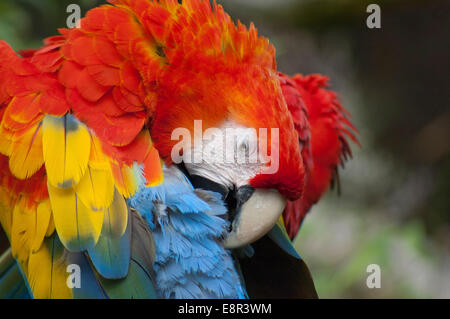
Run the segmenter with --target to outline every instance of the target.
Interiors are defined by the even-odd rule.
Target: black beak
[[[255,190],[254,188],[248,185],[246,185],[230,192],[230,193],[226,202],[228,207],[229,215],[229,221],[232,223],[239,215],[241,211],[242,207],[250,198],[254,194]],[[230,224],[230,232],[232,228]]]
[[[237,188],[231,189],[225,186],[198,175],[190,175],[186,169],[182,170],[189,179],[194,188],[203,190],[216,192],[222,195],[222,199],[227,205],[228,213],[222,217],[230,222],[230,229],[223,241],[224,248],[231,249],[245,246],[259,239],[270,231],[279,219],[286,206],[286,200],[276,189],[255,189],[248,185]]]
[[[237,206],[238,208],[242,206],[244,203],[248,201],[255,191],[256,190],[252,187],[248,185],[244,186],[243,186],[237,189],[235,196],[237,202]]]
[[[237,190],[234,195],[235,195],[236,201],[236,212],[238,212],[239,213],[242,207],[250,198],[253,194],[254,194],[255,190],[254,188],[248,185],[238,188]]]
[[[254,194],[255,190],[254,188],[248,185],[243,186],[237,189],[233,189],[231,190],[223,185],[217,183],[198,175],[190,175],[189,177],[190,181],[194,188],[199,189],[216,192],[222,195],[222,199],[226,203],[228,210],[228,218],[231,223],[240,212],[241,208],[250,198]]]
[[[216,192],[222,195],[222,200],[227,204],[228,212],[228,218],[230,222],[234,222],[233,221],[239,213],[243,204],[245,204],[253,194],[256,190],[254,188],[248,185],[243,186],[237,189],[230,189],[225,186],[198,175],[190,175],[184,168],[184,172],[189,179],[191,183],[195,189],[201,189],[209,191]]]

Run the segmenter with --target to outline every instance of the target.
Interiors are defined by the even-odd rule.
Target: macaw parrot
[[[0,297],[33,298],[202,298],[317,297],[309,271],[292,244],[305,215],[337,177],[337,168],[351,152],[347,138],[357,141],[349,115],[339,103],[336,94],[326,89],[328,78],[318,75],[289,77],[277,71],[274,48],[267,39],[259,36],[253,23],[249,28],[233,21],[220,5],[200,0],[109,0],[109,4],[90,10],[82,20],[79,28],[58,30],[60,35],[45,39],[43,48],[15,53],[7,43],[0,41],[0,222],[11,247],[0,246],[5,253],[0,259]],[[246,129],[278,128],[278,136],[255,137],[266,142],[269,154],[278,153],[277,170],[268,174],[263,172],[274,160],[261,159],[253,163],[217,162],[214,157],[228,150],[211,141],[208,154],[201,143],[193,143],[182,153],[203,156],[202,162],[174,161],[173,151],[177,144],[172,132],[183,127],[195,137],[195,122],[201,120],[203,132],[213,127],[222,133],[233,127],[238,134],[226,148],[249,153],[255,135],[246,135]],[[73,278],[77,268],[81,276]]]

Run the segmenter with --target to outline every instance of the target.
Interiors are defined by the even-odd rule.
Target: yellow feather
[[[21,263],[26,263],[28,259],[32,243],[35,235],[36,215],[36,210],[28,208],[26,204],[27,199],[23,197],[17,202],[13,212],[12,226],[11,233],[11,243],[12,253],[14,257]]]
[[[77,184],[86,172],[91,148],[91,141],[89,132],[86,126],[70,114],[60,118],[47,115],[43,121],[43,151],[45,164],[49,183],[54,186],[62,188],[69,188]]]
[[[67,299],[72,298],[72,293],[67,284],[68,273],[66,271],[67,263],[64,259],[64,248],[55,235],[50,238],[46,238],[39,251],[30,255],[28,266],[27,276],[29,285],[33,293],[33,297],[37,299],[48,299],[52,298],[57,299]]]
[[[100,140],[94,135],[91,135],[91,150],[90,155],[89,164],[92,168],[101,169],[110,169],[109,164],[109,160],[107,156],[103,152]]]
[[[55,226],[53,217],[51,214],[48,227],[46,232],[45,237],[49,237],[53,234],[55,230]]]
[[[36,225],[35,229],[34,239],[31,246],[32,252],[37,252],[40,248],[43,242],[49,227],[51,215],[51,209],[50,202],[47,198],[47,200],[43,201],[38,205],[36,213]]]
[[[134,195],[136,191],[138,191],[139,187],[144,184],[142,173],[138,171],[138,166],[131,167],[125,164],[121,164],[113,161],[111,161],[111,168],[113,175],[115,185],[120,194],[122,194],[125,198],[129,198]]]
[[[5,127],[2,123],[0,126],[0,154],[2,154],[6,156],[10,156],[11,155],[12,145],[12,133],[7,129]]]
[[[10,237],[11,232],[12,220],[13,211],[14,207],[12,206],[11,199],[11,195],[9,191],[5,188],[0,186],[0,222],[3,229],[8,237]]]
[[[48,182],[48,187],[55,226],[57,232],[64,246],[71,251],[82,251],[94,247],[97,242],[100,235],[103,222],[104,211],[93,211],[84,205],[77,196],[73,188],[62,189],[54,187]]]
[[[89,207],[92,211],[98,211],[103,210],[111,205],[114,194],[114,183],[110,167],[102,169],[91,168],[89,163],[86,173],[79,183],[74,188],[76,193],[85,206]]]
[[[128,217],[128,209],[125,200],[121,194],[116,190],[114,192],[114,200],[109,208],[105,210],[105,215],[103,223],[103,227],[107,229],[104,230],[113,237],[118,238],[122,237],[127,227]]]
[[[44,163],[42,147],[42,133],[41,124],[38,124],[30,129],[17,140],[13,142],[9,163],[9,167],[14,176],[20,179],[27,179],[33,175],[41,168]]]

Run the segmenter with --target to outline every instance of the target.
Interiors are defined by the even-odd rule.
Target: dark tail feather
[[[298,298],[307,299],[314,299],[318,297],[310,272],[305,262],[288,254],[283,250],[267,236],[253,244],[254,254],[251,258],[245,258],[240,261],[242,272],[246,282],[246,286],[249,297],[253,299],[265,299],[269,298],[280,299],[293,299]]]
[[[12,256],[11,251],[9,248],[9,241],[2,228],[0,226],[0,299],[29,299],[30,295],[26,284],[24,280],[19,267],[15,260]]]
[[[0,299],[29,299],[30,297],[29,292],[19,268],[18,264],[12,256],[10,248],[0,256]]]

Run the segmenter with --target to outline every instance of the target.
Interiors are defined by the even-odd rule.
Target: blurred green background
[[[376,1],[381,7],[382,29],[368,29],[366,25],[367,5],[374,1],[328,0],[218,0],[233,17],[247,23],[254,21],[262,35],[267,36],[276,45],[280,72],[289,73],[322,73],[330,76],[333,89],[337,91],[344,106],[351,111],[355,125],[359,128],[362,149],[354,148],[354,158],[341,173],[342,195],[332,191],[310,212],[296,241],[296,245],[311,269],[320,298],[450,298],[450,67],[450,1]],[[58,27],[65,27],[67,15],[66,8],[71,3],[81,4],[83,14],[90,8],[105,1],[83,0],[0,0],[0,38],[10,43],[16,50],[40,46],[41,39],[55,34]],[[366,284],[366,267],[372,263],[381,266],[381,289],[369,289]]]

